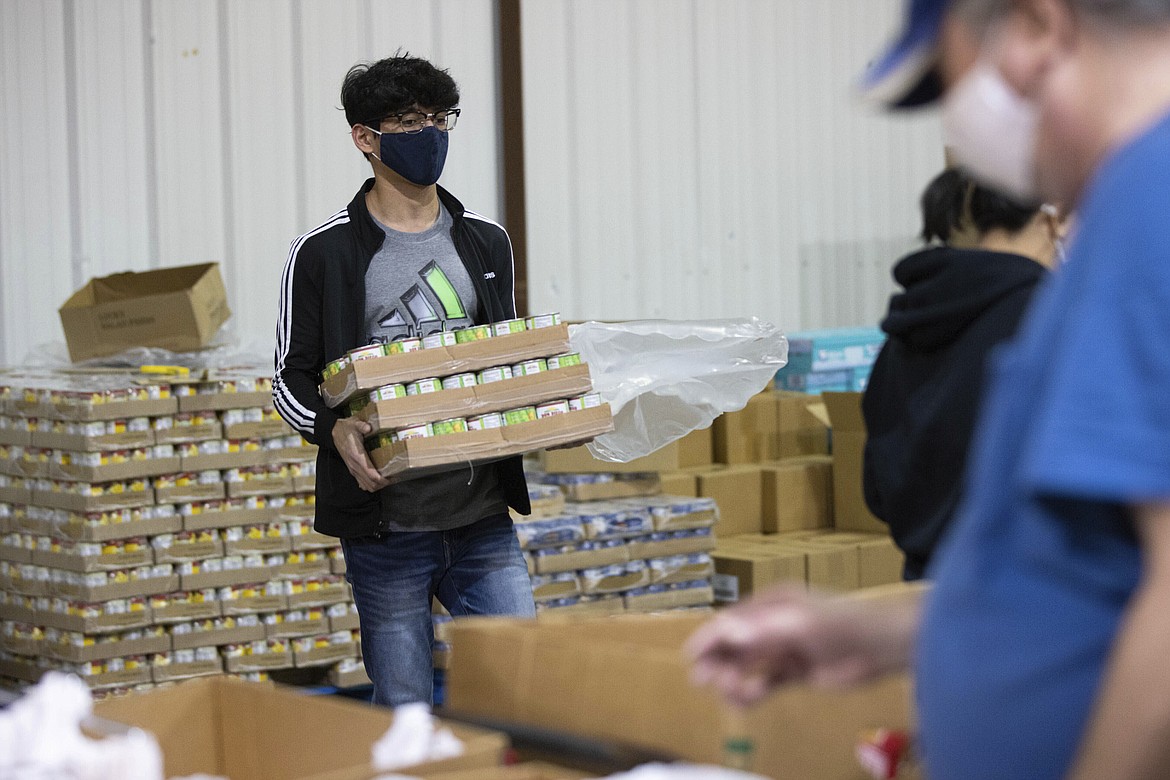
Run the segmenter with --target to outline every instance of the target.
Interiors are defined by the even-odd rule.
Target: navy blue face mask
[[[407,180],[417,185],[424,186],[435,184],[442,173],[448,148],[448,133],[431,126],[417,133],[397,133],[381,132],[372,128],[367,128],[380,136],[380,159],[384,164]]]

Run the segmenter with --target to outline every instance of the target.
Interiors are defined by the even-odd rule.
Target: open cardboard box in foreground
[[[383,775],[370,765],[372,745],[385,734],[393,719],[392,711],[334,697],[308,695],[265,683],[251,683],[225,677],[208,677],[189,681],[176,686],[98,702],[93,710],[98,717],[141,728],[154,734],[162,748],[166,777],[177,777],[200,773],[229,777],[233,780],[365,780]],[[398,769],[397,773],[424,777],[441,772],[498,767],[509,744],[505,734],[459,724],[443,723],[465,744],[463,756]]]

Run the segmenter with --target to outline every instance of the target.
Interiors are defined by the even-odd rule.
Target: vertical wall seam
[[[306,136],[304,122],[296,121],[292,123],[293,146],[296,152],[292,165],[295,191],[297,231],[303,230],[307,223],[308,204],[306,159],[307,161]],[[305,108],[304,101],[304,87],[305,83],[302,58],[294,55],[292,65],[292,87],[293,117],[303,117]],[[295,53],[301,51],[303,43],[303,4],[298,0],[292,4],[290,13],[291,51]]]
[[[80,166],[78,90],[76,5],[75,0],[64,0],[63,11],[64,89],[65,88],[67,149],[66,154],[68,216],[70,236],[70,274],[71,290],[80,287],[88,278],[83,248],[79,183]]]
[[[577,88],[576,49],[574,31],[575,4],[570,0],[566,7],[565,43],[566,73],[566,88],[569,98],[566,102],[566,124],[570,131],[570,147],[568,151],[568,173],[570,185],[568,189],[568,215],[579,215],[580,201],[579,159],[581,152],[579,137],[576,130],[579,126],[574,96],[580,94]],[[572,269],[573,286],[567,293],[571,296],[570,310],[573,317],[584,318],[585,314],[580,298],[582,286],[580,277],[584,271],[580,256],[580,233],[577,219],[569,218],[569,239],[568,244],[570,256],[563,261]],[[590,272],[594,270],[590,264]]]
[[[153,25],[152,0],[142,0],[143,38],[143,79],[145,120],[144,124],[145,140],[144,146],[146,183],[146,219],[148,238],[147,246],[148,250],[147,267],[159,268],[161,251],[158,149],[155,72],[155,39]]]
[[[232,57],[230,32],[228,22],[228,0],[218,0],[216,5],[217,23],[217,32],[219,40],[219,64],[221,157],[223,232],[223,253],[222,264],[229,296],[233,303],[240,304],[238,295],[241,288],[237,266],[234,174],[235,169],[232,140],[233,113],[231,104],[232,86]]]

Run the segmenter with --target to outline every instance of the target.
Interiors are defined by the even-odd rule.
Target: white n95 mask
[[[1037,201],[1035,161],[1039,112],[1035,106],[1015,92],[992,63],[981,60],[947,92],[943,100],[942,119],[946,143],[951,146],[957,162],[979,180],[1022,202]]]

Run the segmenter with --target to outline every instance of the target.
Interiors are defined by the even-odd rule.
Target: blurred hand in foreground
[[[755,704],[780,685],[803,682],[834,689],[847,688],[908,667],[918,624],[922,589],[899,590],[887,597],[859,599],[809,592],[798,586],[785,584],[763,591],[746,601],[720,611],[689,638],[683,649],[692,662],[692,683],[711,686],[737,707]]]

